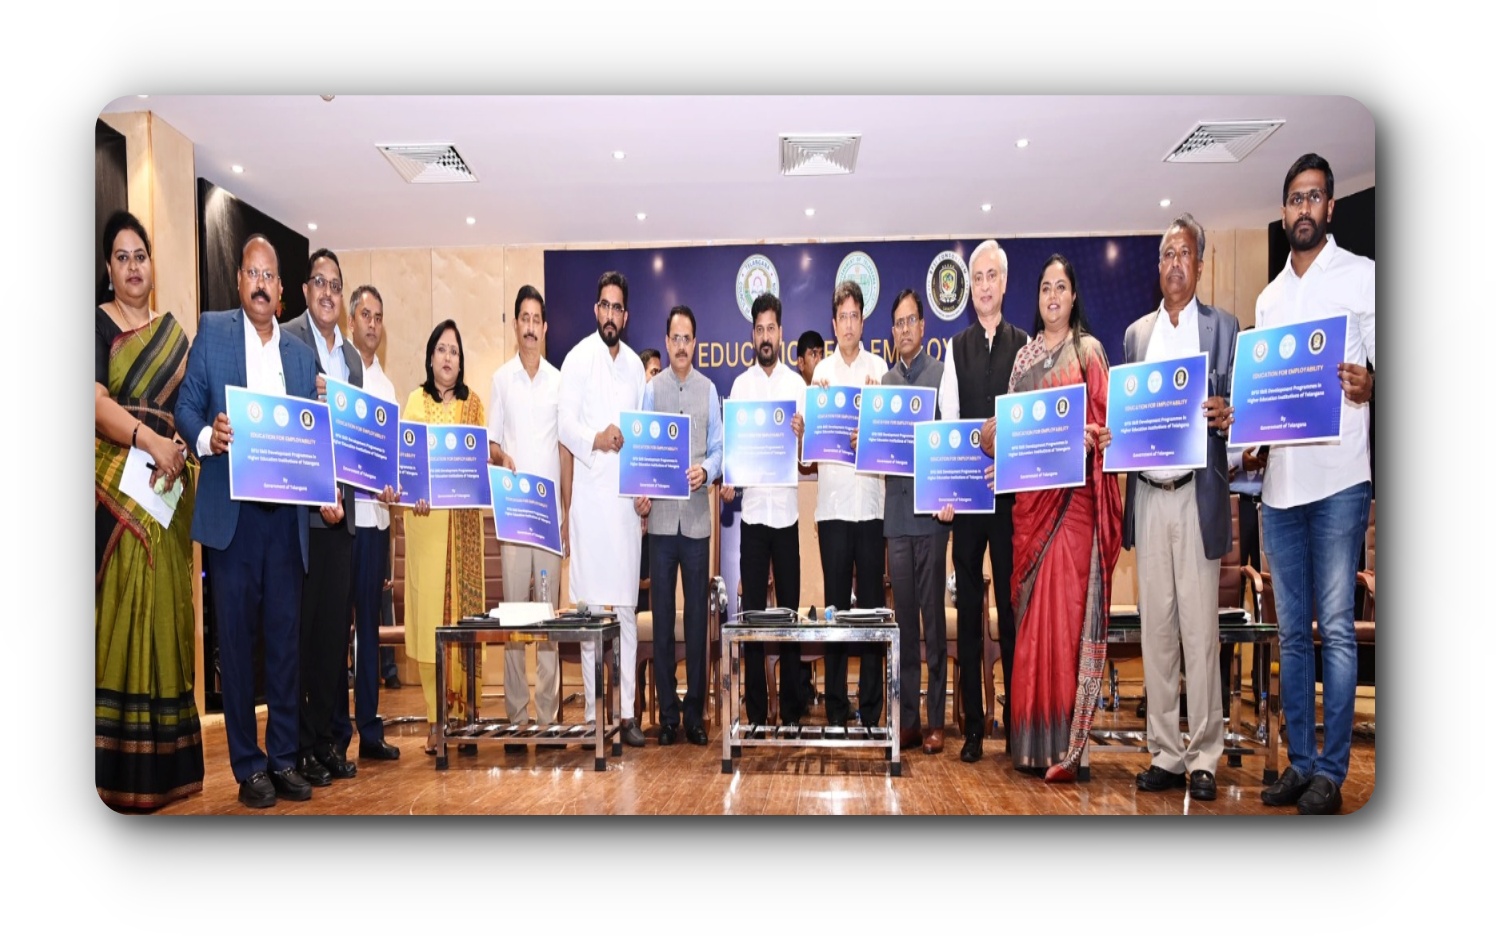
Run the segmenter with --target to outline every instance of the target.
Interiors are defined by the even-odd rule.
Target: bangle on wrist
[[[144,424],[138,421],[137,424],[132,431],[131,442],[131,448],[136,447],[136,443],[139,429]]]

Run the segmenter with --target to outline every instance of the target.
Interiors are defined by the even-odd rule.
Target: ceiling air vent
[[[1286,121],[1280,119],[1271,120],[1201,121],[1164,157],[1164,161],[1179,163],[1239,163]]]
[[[453,146],[446,144],[375,144],[405,181],[411,183],[428,184],[476,182],[477,178]]]
[[[814,176],[853,173],[860,143],[860,134],[781,134],[780,139],[781,174],[789,176]]]

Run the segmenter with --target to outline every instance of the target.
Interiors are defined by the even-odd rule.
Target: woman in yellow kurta
[[[417,660],[430,726],[425,748],[427,754],[435,754],[438,719],[450,709],[460,714],[466,701],[457,687],[465,686],[465,676],[456,653],[448,657],[448,695],[439,713],[435,692],[435,628],[488,610],[484,592],[484,553],[482,517],[479,509],[433,510],[421,499],[406,516],[406,548],[405,635],[407,655]],[[464,384],[465,362],[460,334],[454,321],[448,320],[436,326],[427,343],[426,382],[411,393],[401,417],[405,420],[430,424],[487,425],[482,401]],[[477,679],[482,681],[480,655]]]

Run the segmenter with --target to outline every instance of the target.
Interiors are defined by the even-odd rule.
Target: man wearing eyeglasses
[[[1348,319],[1343,362],[1337,366],[1341,389],[1341,438],[1336,442],[1262,447],[1256,457],[1267,457],[1262,492],[1263,549],[1272,578],[1279,623],[1283,711],[1288,737],[1289,768],[1260,795],[1269,806],[1295,805],[1301,814],[1335,814],[1343,804],[1340,788],[1348,771],[1358,663],[1353,611],[1357,565],[1367,530],[1371,490],[1369,438],[1373,377],[1367,366],[1375,360],[1375,262],[1342,249],[1327,232],[1334,210],[1334,177],[1326,159],[1312,152],[1300,157],[1289,169],[1283,185],[1282,223],[1290,246],[1289,262],[1256,300],[1256,326],[1270,328],[1345,313]],[[1317,748],[1313,622],[1317,613],[1323,662],[1323,748]]]
[[[353,778],[358,768],[345,757],[352,733],[349,719],[347,670],[354,534],[353,488],[345,484],[338,485],[338,505],[309,512],[309,566],[302,594],[300,625],[301,705],[298,770],[312,786],[328,786],[333,779]],[[343,285],[338,257],[323,247],[309,257],[310,276],[302,288],[308,310],[285,325],[283,330],[311,348],[318,358],[317,397],[326,400],[326,377],[363,387],[363,363],[359,351],[343,338],[339,325],[343,302]]]
[[[300,693],[298,631],[303,583],[309,564],[307,508],[299,506],[232,500],[227,453],[235,433],[227,416],[226,386],[244,386],[250,391],[316,398],[317,355],[278,326],[275,315],[281,292],[277,254],[267,239],[255,234],[243,245],[238,280],[241,308],[202,314],[175,409],[178,430],[193,443],[201,463],[191,537],[201,545],[212,597],[228,748],[241,803],[254,809],[274,805],[278,798],[309,800],[312,788],[296,769]],[[257,637],[262,639],[268,712],[263,752],[257,741],[254,650]]]
[[[639,409],[645,385],[643,364],[621,337],[628,320],[628,283],[622,273],[609,271],[599,278],[595,308],[597,331],[577,344],[563,360],[558,414],[560,440],[574,456],[574,472],[569,526],[570,556],[569,597],[574,603],[591,607],[612,606],[620,626],[620,681],[623,718],[622,740],[633,747],[644,747],[645,738],[631,717],[634,710],[637,639],[635,612],[638,593],[641,540],[640,517],[649,514],[649,499],[619,496],[620,455],[623,442],[620,412]],[[584,645],[582,652],[586,720],[595,720],[594,673],[595,650]]]

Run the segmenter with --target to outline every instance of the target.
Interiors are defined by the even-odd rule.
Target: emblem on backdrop
[[[739,309],[745,319],[752,323],[752,304],[757,297],[765,292],[778,296],[780,292],[780,281],[775,267],[767,257],[761,254],[753,254],[743,261],[736,278],[736,288],[735,292]]]
[[[873,261],[866,253],[859,251],[852,251],[841,261],[836,274],[836,283],[851,281],[857,284],[863,293],[864,301],[863,315],[865,320],[874,311],[880,292],[880,279],[878,271]]]
[[[964,312],[969,296],[969,274],[964,260],[954,252],[946,251],[937,255],[932,262],[927,273],[927,300],[937,317],[945,321],[954,320]]]

